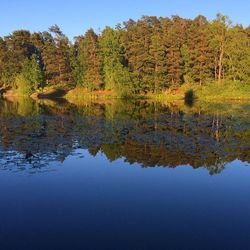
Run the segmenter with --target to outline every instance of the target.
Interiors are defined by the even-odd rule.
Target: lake
[[[197,103],[188,106],[182,103],[161,103],[145,101],[111,101],[90,103],[86,102],[72,104],[62,100],[58,101],[45,100],[37,102],[28,99],[18,100],[0,101],[0,190],[1,194],[0,211],[0,249],[7,250],[23,249],[27,250],[86,249],[215,249],[250,249],[250,104],[239,103],[229,104],[213,104]]]

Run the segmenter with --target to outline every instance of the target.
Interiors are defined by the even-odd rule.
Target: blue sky
[[[77,35],[83,34],[89,27],[93,27],[97,31],[108,25],[113,27],[117,24],[129,19],[137,19],[144,15],[169,16],[176,14],[188,18],[193,18],[199,14],[203,15],[210,19],[214,18],[216,13],[220,12],[230,17],[234,23],[240,23],[246,26],[250,25],[250,0],[159,0],[90,0],[86,1],[76,0],[42,0],[38,1],[34,0],[1,0],[0,5],[0,36],[7,35],[17,29],[28,29],[32,31],[42,31],[47,30],[50,25],[57,24],[62,28],[63,32],[71,38]]]

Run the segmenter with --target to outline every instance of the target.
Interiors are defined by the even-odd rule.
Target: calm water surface
[[[64,101],[57,103],[53,101],[34,102],[29,100],[0,101],[0,249],[6,250],[27,249],[37,250],[78,249],[224,249],[250,249],[250,104],[195,104],[192,108],[181,104],[165,104],[142,102],[121,102],[68,104]]]

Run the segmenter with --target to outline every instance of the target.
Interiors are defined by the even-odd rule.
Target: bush
[[[186,104],[191,105],[192,105],[195,99],[195,94],[193,90],[194,89],[190,89],[186,91],[185,94],[184,99]]]
[[[32,94],[32,93],[43,85],[44,77],[43,73],[38,63],[35,55],[34,55],[30,58],[32,59],[27,59],[24,61],[21,73],[16,77],[15,82],[15,86],[18,92],[23,95],[28,95]]]
[[[21,74],[17,75],[17,76],[15,80],[15,85],[19,94],[24,95],[29,95],[31,94],[33,90],[32,86],[31,86],[29,81]]]

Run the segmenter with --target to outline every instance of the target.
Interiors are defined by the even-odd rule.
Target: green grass
[[[168,91],[157,94],[153,93],[149,93],[145,95],[139,95],[124,97],[124,99],[144,99],[162,102],[167,101],[171,102],[174,101],[184,101],[187,94],[192,92],[194,98],[200,101],[214,102],[235,101],[250,101],[250,84],[245,84],[237,82],[223,81],[221,83],[215,82],[208,83],[205,85],[201,86],[197,84],[185,84],[181,86],[178,90],[173,90],[169,89]],[[109,91],[100,91],[88,92],[78,88],[69,90],[69,89],[64,88],[60,87],[61,90],[65,89],[65,93],[62,97],[73,101],[75,100],[80,101],[103,100],[109,100],[118,99],[122,98]],[[42,96],[47,96],[53,98],[53,96],[56,96],[57,92],[55,87],[47,87],[37,92]]]
[[[181,87],[182,90],[185,94],[189,89],[193,90],[195,95],[199,100],[210,101],[223,101],[228,100],[235,101],[240,100],[244,101],[245,100],[249,100],[250,102],[250,84],[244,84],[236,82],[225,82],[227,81],[219,83],[220,82],[215,82],[201,86],[193,84],[186,84]]]
[[[183,96],[181,95],[176,94],[178,95],[176,95],[164,93],[159,93],[161,94],[150,94],[143,96],[146,100],[147,99],[158,101],[173,101],[182,100],[183,98]]]
[[[64,96],[65,99],[73,101],[84,101],[101,100],[109,100],[114,98],[114,96],[109,93],[107,94],[100,94],[102,95],[92,92],[94,93],[89,92],[85,92],[80,89],[77,88],[70,91]]]

